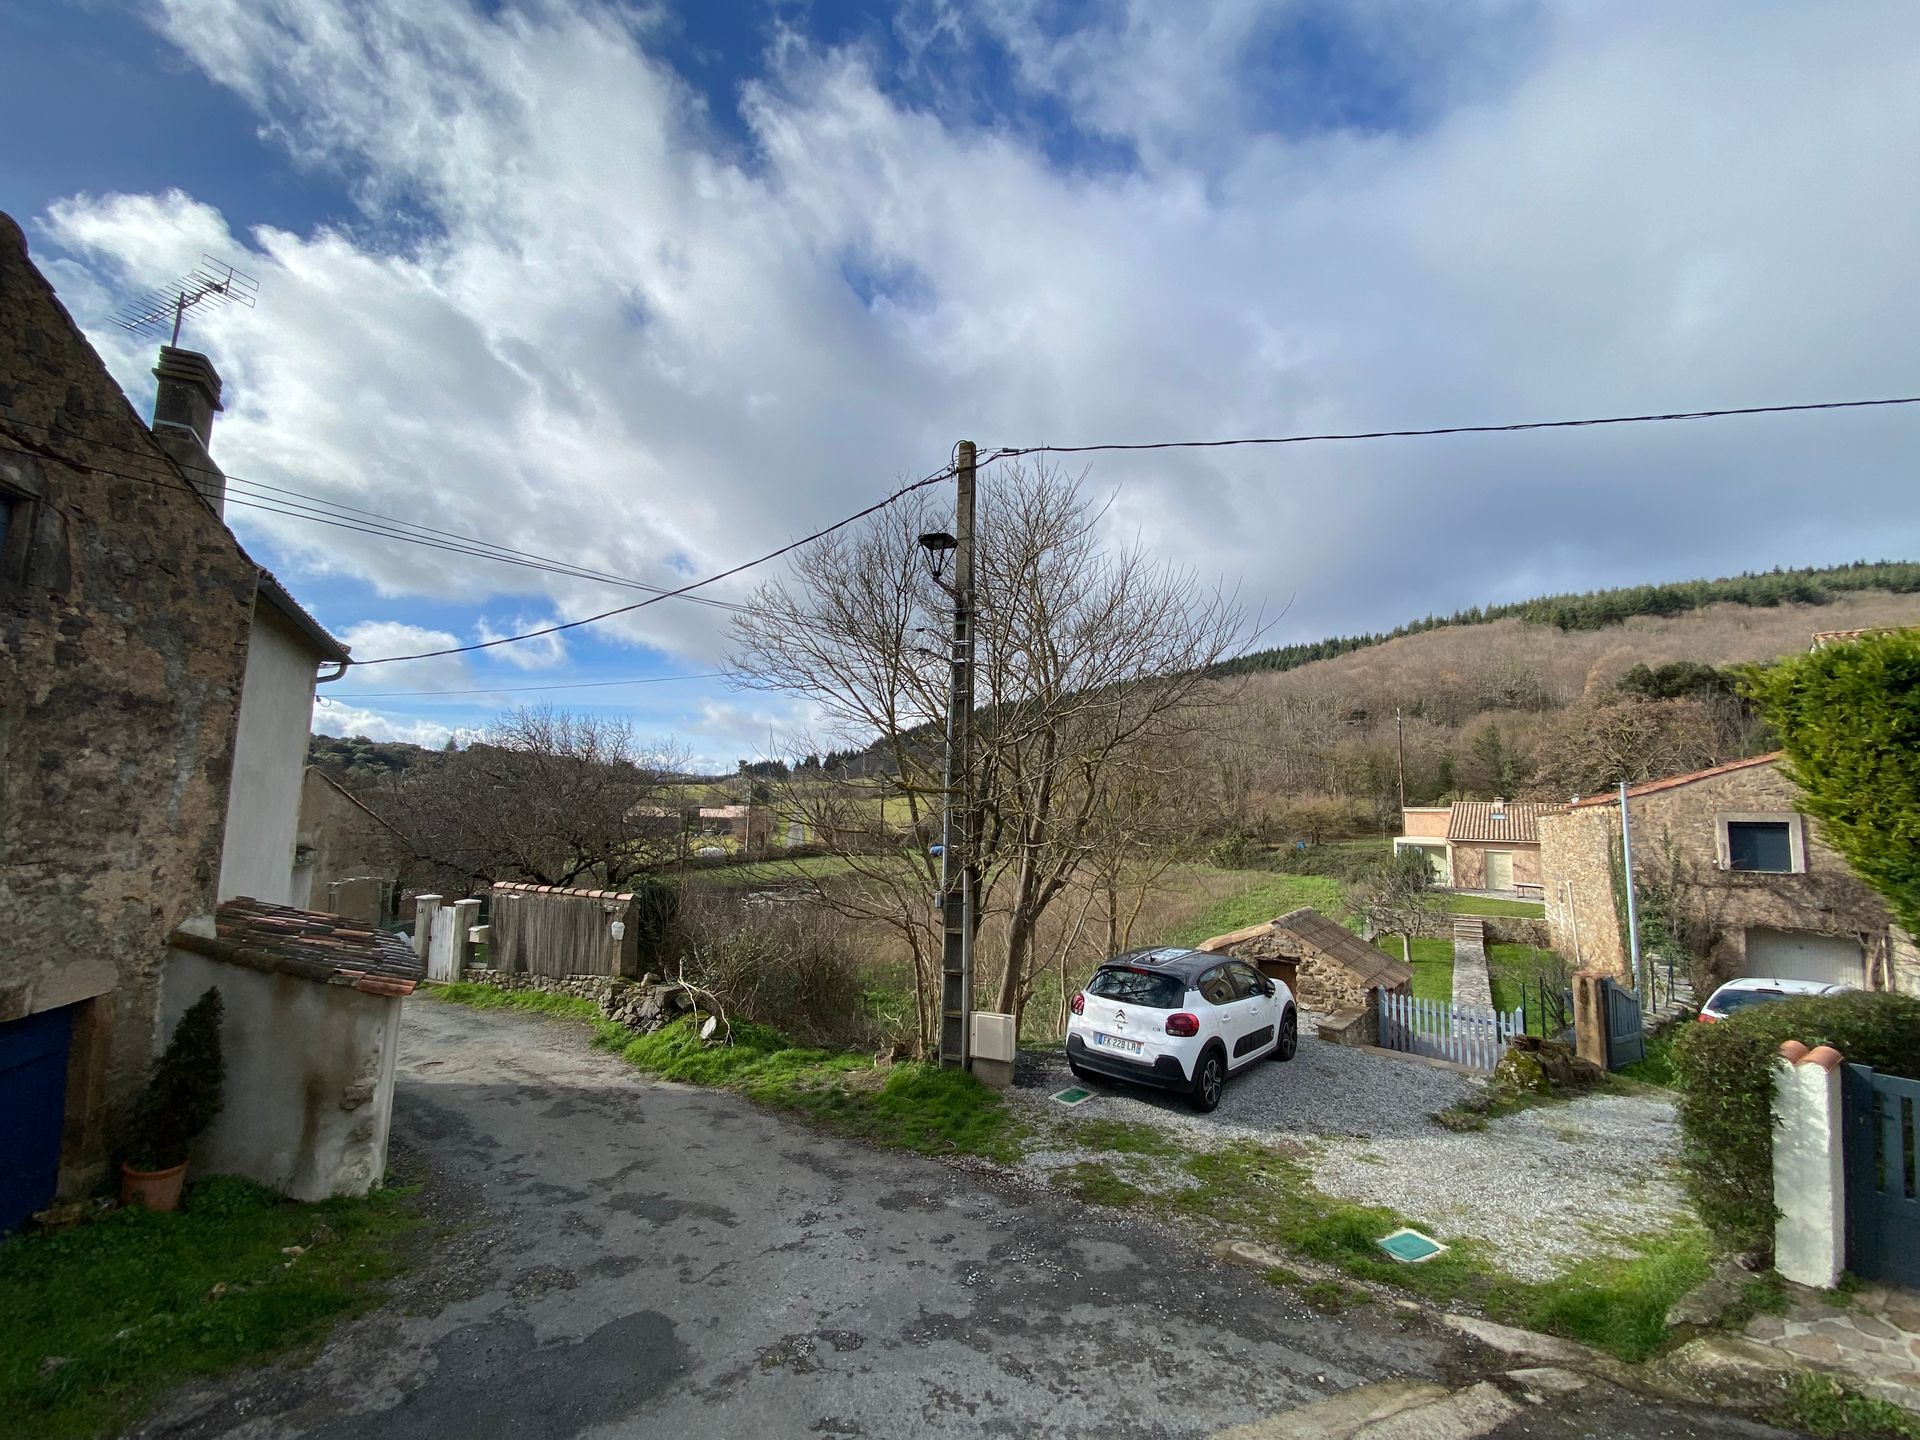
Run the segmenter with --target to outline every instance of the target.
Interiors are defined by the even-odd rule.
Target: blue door
[[[55,1195],[63,1125],[72,1007],[63,1007],[0,1025],[0,1145],[0,1234],[11,1230],[32,1213],[46,1206]]]

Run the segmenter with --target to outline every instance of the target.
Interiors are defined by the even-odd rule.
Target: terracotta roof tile
[[[1776,751],[1680,775],[1629,785],[1628,798],[1634,798],[1690,784],[1705,779],[1751,767],[1775,763],[1781,759],[1783,752]],[[1581,798],[1572,802],[1573,809],[1618,804],[1618,793],[1614,791]]]
[[[216,910],[214,936],[175,930],[167,942],[173,947],[269,973],[287,974],[321,983],[348,985],[368,993],[395,996],[409,995],[425,975],[425,966],[406,937],[367,927],[337,915],[301,910],[242,897],[223,902]]]
[[[1497,811],[1493,802],[1473,801],[1456,801],[1451,805],[1447,839],[1454,841],[1479,841],[1529,844],[1538,843],[1536,824],[1540,815],[1559,809],[1555,803],[1506,801]]]
[[[1273,928],[1282,930],[1341,964],[1366,986],[1394,989],[1412,978],[1412,970],[1405,962],[1394,959],[1363,940],[1354,932],[1311,907],[1301,907],[1270,922]]]

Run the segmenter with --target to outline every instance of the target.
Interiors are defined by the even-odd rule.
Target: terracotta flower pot
[[[122,1168],[121,1205],[139,1204],[152,1211],[170,1212],[177,1209],[182,1193],[187,1163],[183,1162],[169,1168],[151,1171],[140,1170],[124,1162]]]

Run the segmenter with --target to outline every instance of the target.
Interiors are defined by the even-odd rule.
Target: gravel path
[[[1169,1129],[1191,1144],[1216,1144],[1230,1139],[1301,1140],[1332,1136],[1360,1138],[1427,1134],[1436,1129],[1427,1116],[1479,1090],[1484,1082],[1460,1073],[1411,1060],[1398,1060],[1321,1042],[1313,1033],[1313,1017],[1303,1017],[1298,1052],[1291,1062],[1260,1062],[1230,1078],[1218,1109],[1208,1116],[1195,1113],[1179,1095],[1099,1080],[1086,1083],[1102,1098],[1069,1110],[1047,1098],[1064,1087],[1082,1084],[1071,1075],[1061,1051],[1023,1057],[1012,1102],[1070,1123],[1082,1118],[1144,1122]]]
[[[1031,1144],[1023,1167],[1042,1177],[1089,1154],[1074,1146],[1073,1130],[1089,1122],[1135,1122],[1161,1128],[1185,1145],[1208,1148],[1243,1139],[1309,1148],[1316,1187],[1329,1195],[1392,1208],[1433,1227],[1442,1238],[1476,1237],[1488,1243],[1494,1261],[1522,1279],[1546,1280],[1585,1256],[1622,1253],[1621,1238],[1655,1232],[1689,1213],[1677,1176],[1678,1129],[1671,1102],[1656,1096],[1597,1095],[1518,1112],[1473,1133],[1445,1130],[1428,1117],[1483,1088],[1484,1082],[1456,1071],[1320,1042],[1305,1024],[1298,1054],[1291,1063],[1264,1062],[1230,1080],[1218,1110],[1197,1115],[1178,1096],[1096,1080],[1086,1084],[1099,1098],[1072,1109],[1051,1101],[1050,1094],[1077,1082],[1059,1052],[1025,1056],[1009,1102],[1056,1142]],[[1129,1167],[1137,1181],[1162,1171],[1177,1180],[1166,1166],[1142,1158]]]
[[[1658,1097],[1597,1095],[1520,1112],[1489,1123],[1485,1131],[1456,1133],[1429,1126],[1427,1133],[1367,1142],[1331,1142],[1315,1156],[1315,1184],[1325,1192],[1356,1201],[1387,1205],[1430,1224],[1444,1236],[1473,1236],[1490,1243],[1496,1263],[1522,1279],[1546,1280],[1584,1255],[1623,1253],[1619,1239],[1655,1232],[1690,1212],[1677,1182],[1678,1128],[1672,1103]]]

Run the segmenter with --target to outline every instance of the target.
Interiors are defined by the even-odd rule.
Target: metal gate
[[[72,1006],[35,1014],[0,1026],[0,1133],[0,1233],[4,1233],[53,1200],[57,1181],[64,1117],[66,1076],[70,1041]]]
[[[1644,1058],[1644,1028],[1640,1000],[1633,992],[1622,988],[1609,979],[1601,979],[1601,990],[1604,997],[1607,1045],[1607,1069],[1614,1071]]]
[[[1920,1123],[1920,1081],[1880,1075],[1865,1066],[1847,1065],[1844,1078],[1845,1148],[1848,1269],[1862,1278],[1920,1287]]]

